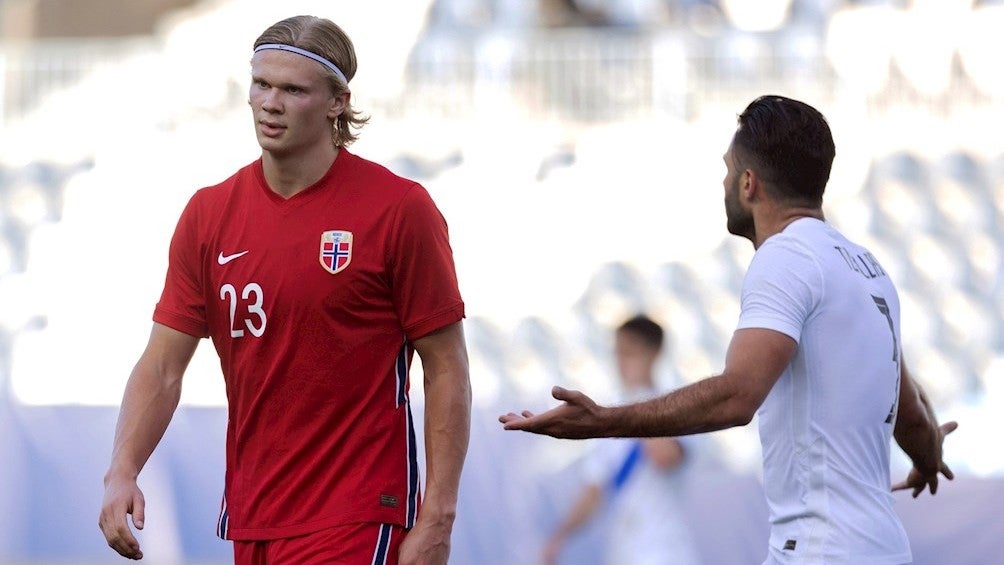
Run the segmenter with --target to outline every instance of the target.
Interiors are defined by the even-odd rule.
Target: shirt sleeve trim
[[[186,334],[199,338],[205,338],[209,336],[208,331],[204,324],[200,321],[189,317],[165,310],[161,308],[156,308],[153,317],[153,321],[159,323]]]
[[[777,319],[768,317],[756,316],[757,317],[742,318],[738,324],[737,329],[769,329],[786,335],[794,340],[798,345],[801,333],[800,329],[790,324],[787,324]]]
[[[439,312],[410,325],[404,328],[408,340],[413,342],[437,330],[462,320],[465,316],[464,303],[461,301]]]

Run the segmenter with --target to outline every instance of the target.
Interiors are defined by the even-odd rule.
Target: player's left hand
[[[141,530],[144,526],[145,506],[144,496],[134,479],[109,478],[107,482],[99,520],[99,527],[104,535],[109,546],[124,557],[135,560],[143,559],[143,553],[135,536],[128,524],[127,515],[131,515],[134,527]]]
[[[556,386],[552,390],[552,397],[565,403],[550,410],[536,415],[528,410],[523,410],[519,415],[511,412],[498,418],[506,430],[520,430],[559,438],[580,439],[604,436],[606,431],[605,416],[607,409],[598,405],[590,398],[581,392],[569,390]]]
[[[945,436],[953,432],[958,426],[957,422],[951,421],[943,424],[939,428],[940,437],[938,444],[939,449],[937,470],[927,474],[920,471],[915,467],[911,469],[906,479],[892,486],[892,491],[913,489],[912,497],[917,498],[928,487],[932,496],[938,492],[939,474],[950,480],[954,480],[954,474],[941,458],[940,448]]]
[[[414,527],[410,531],[401,543],[398,555],[398,565],[446,565],[450,554],[450,545],[451,527],[443,524],[424,522],[420,516]]]

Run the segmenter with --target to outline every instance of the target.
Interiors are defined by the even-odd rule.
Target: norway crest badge
[[[352,248],[353,234],[348,231],[334,230],[321,233],[321,240],[319,260],[323,268],[331,274],[336,274],[343,270],[350,264],[352,256]]]

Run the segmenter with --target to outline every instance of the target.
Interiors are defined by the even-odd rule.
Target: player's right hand
[[[104,497],[98,524],[109,546],[124,557],[136,560],[142,559],[143,555],[138,542],[128,524],[126,515],[131,515],[133,523],[137,529],[143,529],[144,521],[145,499],[135,480],[111,479],[106,482]]]
[[[564,402],[560,405],[537,415],[526,409],[519,414],[511,412],[500,416],[499,420],[504,426],[504,430],[519,430],[566,439],[581,439],[605,436],[608,432],[603,416],[607,409],[598,405],[581,391],[569,390],[555,385],[552,389],[552,396],[557,400]]]

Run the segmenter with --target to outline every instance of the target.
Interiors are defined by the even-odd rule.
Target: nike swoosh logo
[[[219,265],[224,265],[250,252],[246,249],[245,251],[229,255],[225,255],[221,251],[217,259]]]

